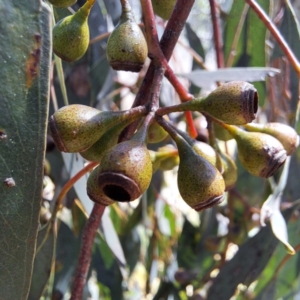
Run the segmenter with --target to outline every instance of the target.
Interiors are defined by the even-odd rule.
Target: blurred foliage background
[[[235,187],[227,193],[225,202],[218,206],[198,213],[185,204],[178,192],[176,181],[176,167],[169,171],[157,171],[148,190],[140,199],[128,204],[120,203],[106,208],[94,245],[89,278],[83,299],[209,299],[300,299],[300,261],[298,251],[300,247],[300,221],[298,207],[300,196],[300,152],[299,148],[286,163],[282,171],[269,180],[253,177],[241,165],[236,157],[236,147],[233,141],[219,142],[220,146],[234,158],[238,167],[238,180]],[[36,226],[30,232],[38,231],[37,247],[31,285],[27,282],[17,293],[14,289],[14,299],[22,299],[26,289],[30,288],[28,299],[69,299],[72,279],[77,262],[80,247],[82,230],[93,205],[86,194],[87,175],[80,179],[66,196],[63,209],[59,214],[58,234],[51,229],[44,241],[54,203],[63,185],[87,163],[80,155],[59,152],[47,134],[47,147],[44,168],[43,201],[40,216],[41,227]],[[226,68],[233,68],[231,77],[253,82],[259,93],[259,122],[281,122],[300,129],[297,113],[299,94],[299,78],[264,25],[243,0],[219,0],[219,5]],[[103,110],[129,109],[149,64],[149,60],[138,75],[125,72],[117,72],[111,69],[107,61],[105,51],[108,34],[117,23],[121,12],[120,2],[116,0],[98,0],[92,10],[89,20],[91,44],[85,56],[75,63],[65,63],[53,55],[50,66],[49,87],[36,87],[50,89],[49,116],[58,108],[68,104],[78,103],[93,106]],[[216,81],[227,80],[216,69],[216,62],[209,2],[205,0],[197,0],[169,63],[191,93],[202,95],[213,89]],[[275,23],[298,59],[300,51],[299,8],[297,1],[257,0]],[[17,259],[10,260],[5,267],[10,270],[0,275],[0,285],[7,280],[7,273],[14,282],[14,276],[29,277],[31,272],[15,268],[17,262],[24,259],[16,254]],[[179,103],[179,99],[170,84],[164,79],[160,105],[168,105]],[[80,0],[70,9],[49,9],[47,16],[56,21],[78,9],[85,1]],[[195,124],[201,140],[207,140],[206,120],[199,114],[195,114]],[[172,114],[169,118],[181,128],[186,128],[181,114]],[[0,299],[10,299],[15,285],[10,285],[9,289],[1,288]],[[136,20],[142,20],[139,1],[131,0]],[[261,226],[260,218],[269,210],[274,213],[265,226]],[[168,138],[159,144],[148,146],[152,151],[173,142]],[[157,17],[158,33],[162,34],[166,22]],[[11,51],[1,47],[0,70],[4,65],[4,52]],[[10,231],[1,230],[0,241],[5,242]],[[17,241],[10,240],[12,247],[26,248]],[[13,88],[19,83],[16,77],[7,83]],[[21,2],[11,1],[10,7],[16,9]],[[5,219],[0,218],[0,228],[7,226]],[[0,8],[9,7],[5,0],[1,0]],[[37,24],[42,24],[44,19],[38,15]],[[293,247],[296,252],[295,256],[288,254]],[[29,218],[28,215],[19,217],[24,219],[25,225]],[[36,170],[37,166],[33,163],[27,167]],[[33,258],[29,256],[25,258],[30,265]],[[26,91],[20,91],[21,99],[25,97]],[[46,118],[47,112],[45,108],[41,114]],[[40,73],[40,81],[47,77]],[[30,32],[35,32],[35,28],[29,27]],[[19,122],[23,122],[21,110]],[[15,51],[29,51],[19,48]],[[0,129],[5,127],[0,121]],[[44,154],[41,148],[40,157]]]

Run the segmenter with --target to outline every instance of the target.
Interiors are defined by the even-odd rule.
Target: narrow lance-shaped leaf
[[[256,81],[264,81],[267,76],[273,76],[280,72],[277,68],[261,67],[241,67],[239,68],[229,68],[214,70],[216,71],[197,70],[184,74],[179,74],[179,75],[188,79],[194,84],[199,87],[204,88],[208,88],[212,84],[218,81],[234,81],[239,80],[251,82]]]
[[[295,251],[288,241],[288,235],[287,226],[285,221],[281,213],[280,209],[280,205],[282,197],[283,192],[285,188],[287,182],[288,174],[290,163],[290,157],[288,157],[281,175],[278,185],[275,187],[273,192],[264,203],[261,209],[260,217],[261,225],[265,227],[265,219],[270,219],[270,222],[273,233],[278,239],[280,241],[285,245],[288,253],[292,255],[295,254]]]
[[[272,233],[271,226],[268,225],[263,228],[253,237],[247,240],[239,249],[235,256],[223,266],[210,289],[209,289],[207,298],[208,300],[219,299],[229,299],[234,293],[239,283],[248,285],[256,279],[265,267],[272,255],[278,243],[278,241]],[[295,208],[293,207],[284,212],[284,218],[289,219],[292,213]]]

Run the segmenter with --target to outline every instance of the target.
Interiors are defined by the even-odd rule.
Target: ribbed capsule
[[[64,18],[54,25],[53,30],[53,50],[55,54],[65,61],[72,62],[77,60],[83,56],[88,48],[90,37],[88,23],[88,17],[92,6],[95,0],[88,0],[75,14]]]
[[[228,141],[232,139],[233,139],[232,135],[230,135],[230,133],[220,125],[219,124],[214,122],[213,125],[215,136],[218,139],[224,141]]]
[[[179,111],[198,111],[220,120],[225,123],[235,125],[243,125],[249,123],[255,119],[258,106],[258,96],[257,91],[251,83],[240,81],[231,81],[233,82],[225,83],[212,92],[207,97],[201,98],[196,98],[178,105],[162,108],[163,114]],[[156,114],[160,114],[159,108]]]
[[[150,154],[153,167],[153,173],[158,169],[165,171],[171,170],[176,166],[178,166],[179,162],[178,150],[171,145],[166,145],[166,146],[159,148],[158,151],[150,151]]]
[[[145,143],[146,133],[145,127],[141,127],[131,140],[125,141],[118,144],[105,152],[102,158],[98,173],[98,184],[102,194],[104,194],[108,201],[112,201],[127,202],[135,200],[143,194],[149,186],[152,176],[152,165],[151,158]]]
[[[221,161],[223,166],[223,171],[222,176],[224,180],[225,184],[225,190],[227,191],[231,189],[235,184],[237,180],[238,176],[237,167],[235,163],[231,157],[227,154],[222,152],[220,152]]]
[[[235,126],[225,125],[227,129],[232,135],[237,142],[238,152],[238,156],[242,164],[248,172],[253,175],[265,178],[272,176],[279,168],[285,161],[287,157],[286,152],[282,144],[277,139],[270,135],[264,133],[256,132],[248,132],[241,129]]]
[[[198,211],[199,211],[218,204],[223,201],[223,199],[225,188],[225,184],[222,176],[218,170],[210,163],[198,154],[182,139],[181,140],[177,139],[176,143],[178,147],[180,160],[178,172],[178,185],[179,191],[183,199],[193,208]]]
[[[164,140],[168,135],[168,134],[155,120],[149,127],[147,134],[147,143],[158,143]]]
[[[223,171],[221,160],[218,153],[208,144],[194,139],[184,132],[176,128],[175,130],[182,136],[185,140],[193,149],[197,154],[201,156],[209,162],[215,167],[222,173]]]
[[[152,0],[152,4],[153,8],[155,14],[159,16],[165,20],[169,20],[173,10],[176,3],[176,0]]]
[[[169,124],[164,121],[159,121],[160,123],[171,136],[177,144],[180,160],[178,171],[178,188],[181,195],[188,205],[189,205],[196,210],[199,211],[218,204],[223,201],[225,186],[223,178],[219,171],[209,162],[201,156],[196,153],[192,148]]]
[[[290,155],[294,153],[299,144],[299,137],[296,131],[290,126],[280,123],[274,122],[270,122],[272,123],[262,124],[255,123],[251,124],[247,124],[243,127],[249,131],[254,132],[260,132],[265,133],[271,135],[280,141],[285,149],[287,153],[287,155]]]
[[[143,116],[146,112],[146,108],[138,107],[132,109],[128,111],[108,111],[102,112],[94,108],[88,106],[77,104],[76,104],[63,107],[57,111],[50,117],[49,124],[50,132],[56,145],[60,151],[69,152],[82,152],[90,147],[110,128],[122,121]]]
[[[147,43],[143,34],[140,28],[134,19],[131,9],[128,6],[128,9],[123,10],[122,15],[121,13],[120,21],[111,34],[108,40],[106,51],[107,58],[110,65],[113,69],[118,70],[128,71],[135,72],[139,72],[143,66],[148,54],[148,50]]]

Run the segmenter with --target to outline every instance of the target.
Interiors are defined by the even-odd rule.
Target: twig
[[[83,230],[83,234],[82,238],[80,254],[75,276],[75,279],[73,284],[72,295],[70,300],[81,300],[83,291],[87,276],[88,271],[90,264],[93,245],[95,236],[101,220],[105,208],[106,207],[95,203],[92,211]]]
[[[150,110],[154,112],[156,111],[159,106],[159,97],[161,89],[162,80],[164,75],[164,69],[160,67],[161,68],[156,68],[155,71],[153,81],[154,82],[158,84],[153,84],[151,90],[151,95]]]
[[[56,218],[57,213],[60,209],[62,202],[67,193],[80,178],[99,164],[99,162],[91,162],[77,173],[71,178],[69,180],[64,186],[60,192],[55,203],[55,207],[54,207],[50,221],[52,221],[53,222]]]
[[[281,269],[288,260],[292,257],[293,257],[292,255],[288,254],[282,259],[282,260],[277,267],[274,273],[273,277],[276,277]],[[296,245],[294,248],[295,252],[296,252],[300,251],[300,244]]]
[[[57,214],[61,208],[62,202],[64,198],[68,192],[79,179],[99,164],[99,162],[91,162],[77,173],[71,178],[69,180],[63,187],[58,196],[51,216],[47,230],[47,234],[46,234],[44,239],[41,243],[37,249],[37,252],[42,248],[44,244],[48,237],[48,235],[51,229],[55,227],[55,224],[57,220]]]
[[[187,126],[187,130],[189,134],[192,138],[196,138],[198,135],[198,133],[194,125],[193,119],[191,111],[187,111],[185,112],[184,112],[186,120]]]
[[[186,21],[194,4],[195,0],[177,0],[175,7],[171,16],[168,22],[165,30],[160,42],[161,48],[167,61],[169,60],[172,54],[174,48],[183,29]]]
[[[167,60],[164,57],[163,60],[163,64],[166,69],[165,74],[166,77],[172,85],[176,91],[180,98],[181,102],[184,102],[190,100],[194,98],[194,96],[187,92],[187,91],[180,81],[178,79],[171,68],[168,64]]]
[[[110,36],[111,32],[107,32],[105,33],[104,33],[95,37],[94,39],[90,40],[89,45],[91,45],[97,42],[105,39]]]
[[[210,4],[211,14],[213,28],[213,32],[215,48],[216,52],[217,64],[218,68],[224,68],[224,63],[223,46],[222,37],[220,28],[220,24],[219,19],[217,15],[217,11],[216,7],[215,0],[209,0]]]
[[[150,0],[142,0],[141,3],[145,25],[145,29],[148,42],[149,50],[149,55],[153,60],[153,64],[156,66],[163,66],[165,70],[165,76],[173,86],[180,98],[182,102],[187,101],[193,98],[193,96],[187,92],[185,88],[178,79],[169,65],[167,60],[159,45],[154,15],[152,5]],[[188,131],[192,137],[197,137],[197,132],[194,125],[192,116],[191,112],[185,112],[187,124]],[[156,80],[160,86],[162,83]],[[158,101],[156,107],[158,109]]]
[[[149,55],[148,53],[149,56],[152,60],[155,66],[162,66],[162,63],[161,58],[164,58],[164,55],[160,47],[158,37],[157,31],[156,29],[155,18],[151,2],[151,0],[142,0],[140,1],[143,14],[145,29],[146,36],[147,40]]]
[[[177,42],[184,25],[189,14],[195,1],[196,0],[177,0],[176,7],[173,12],[161,39],[160,44],[163,53],[167,61],[170,59],[173,50]],[[152,84],[155,69],[153,61],[151,62],[138,93],[132,106],[133,107],[140,105],[144,105],[148,101],[148,97]],[[126,128],[122,133],[120,137],[125,140],[131,137],[138,125],[138,122],[134,122]]]
[[[271,20],[268,16],[257,3],[255,0],[245,0],[258,16],[262,21],[271,33],[280,47],[283,52],[286,56],[298,75],[299,78],[300,76],[300,64],[293,52],[287,43],[284,38]]]
[[[208,69],[205,64],[202,57],[193,49],[189,46],[185,44],[181,41],[179,39],[178,44],[179,44],[187,50],[192,56],[194,60],[202,69],[207,70],[208,70]]]

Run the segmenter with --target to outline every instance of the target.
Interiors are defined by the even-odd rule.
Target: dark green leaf
[[[171,210],[169,206],[166,203],[164,206],[164,218],[167,219],[169,226],[169,228],[170,236],[173,237],[175,233],[176,227],[176,218],[174,214]]]
[[[74,234],[68,225],[67,226],[64,222],[60,222],[57,238],[56,257],[56,262],[55,269],[56,269],[54,285],[53,292],[60,295],[64,296],[67,291],[70,287],[70,282],[76,267],[79,255],[79,252],[81,244],[81,235]]]
[[[113,256],[113,260],[109,267],[107,264],[108,260],[107,259],[107,254],[111,256],[111,252],[103,240],[99,240],[95,243],[100,246],[95,248],[93,254],[93,259],[91,263],[91,268],[95,269],[97,274],[97,280],[109,288],[111,297],[110,299],[115,300],[119,300],[123,299],[122,293],[123,295],[122,284],[123,280],[117,260]],[[106,288],[105,290],[100,290],[100,294],[107,294]],[[102,249],[106,249],[104,254]]]
[[[248,25],[247,30],[247,53],[250,58],[249,62],[249,66],[254,67],[263,67],[267,65],[266,54],[266,38],[267,30],[264,24],[253,10],[250,10],[249,14],[249,18],[247,24]],[[259,103],[261,106],[264,104],[266,95],[266,88],[264,82],[254,83],[258,92],[259,98]],[[270,1],[268,0],[258,0],[257,2],[261,7],[267,14],[269,13]]]
[[[237,30],[243,10],[246,4],[244,1],[234,0],[229,14],[226,19],[226,24],[224,32],[224,54],[226,63],[231,52],[232,45],[234,41]],[[235,51],[235,61],[240,58],[241,55],[243,50],[242,45],[242,39],[239,39],[238,42],[237,47]]]
[[[28,300],[34,300],[39,299],[42,295],[48,281],[51,271],[53,259],[55,243],[56,238],[52,226],[51,227],[48,233],[48,226],[44,228],[38,233],[37,246],[38,251],[35,257],[34,264],[32,280],[29,295]],[[39,248],[44,240],[47,234],[47,238],[40,250]]]
[[[51,36],[49,31],[50,25],[48,8],[40,1],[12,0],[14,1],[0,1],[1,16],[0,21],[0,37],[1,41],[0,58],[0,74],[1,82],[0,105],[1,116],[0,121],[0,128],[3,138],[0,139],[0,180],[2,181],[0,189],[1,198],[0,203],[0,238],[1,244],[0,257],[0,295],[1,299],[26,299],[29,291],[36,243],[39,215],[42,193],[43,165],[48,107],[50,52],[50,42]]]
[[[292,289],[295,291],[299,289],[299,279],[300,259],[300,255],[298,251],[294,256],[288,256],[286,252],[285,247],[279,245],[274,253],[268,264],[258,279],[257,284],[254,291],[259,296],[263,295],[268,292],[272,285],[272,282],[276,281],[276,288],[274,297],[268,299],[276,299],[284,297],[290,293]],[[291,245],[295,246],[299,244],[299,235],[300,217],[294,218],[293,216],[288,223],[288,228],[289,238]],[[282,260],[287,257],[289,258],[282,266],[281,264]],[[281,266],[279,271],[274,272],[280,264]]]
[[[279,29],[282,35],[285,39],[288,44],[296,57],[300,60],[300,37],[299,22],[296,17],[292,7],[289,2],[285,2],[284,7],[284,15],[281,22]],[[299,167],[300,163],[300,150],[298,146],[297,153],[292,156],[291,161],[290,170],[285,193],[288,197],[291,202],[299,198],[300,198],[300,190],[298,186],[298,179],[300,175]],[[296,108],[298,104],[299,97],[298,93],[299,89],[299,79],[292,67],[291,69],[289,79],[290,81],[291,101],[289,105],[290,112],[296,112]],[[277,43],[275,46],[272,58],[275,59],[279,57],[283,56],[282,52]],[[295,124],[297,132],[300,132],[300,128],[299,115],[297,124]],[[291,117],[291,124],[293,124],[297,117],[294,113]]]
[[[273,253],[278,243],[278,241],[272,232],[270,225],[263,228],[253,237],[247,240],[239,249],[235,256],[223,266],[208,292],[207,300],[219,299],[220,300],[228,300],[234,293],[238,284],[242,283],[248,285],[254,281],[260,274],[267,264]],[[291,215],[294,209],[293,207],[284,212],[284,216],[288,219]]]
[[[271,280],[268,284],[255,299],[256,300],[266,300],[275,299],[276,291],[276,287],[277,283],[275,278],[274,280]]]
[[[136,228],[133,228],[133,229],[122,236],[121,237],[121,242],[124,253],[127,263],[129,266],[130,274],[134,269],[134,268],[140,257],[141,243],[140,237],[138,232]]]
[[[205,53],[200,39],[195,32],[194,32],[189,23],[186,23],[186,30],[187,38],[189,42],[190,47],[205,60]],[[192,84],[189,90],[190,93],[194,95],[195,95],[199,94],[200,90],[200,88]],[[201,67],[193,60],[192,70],[201,69]]]
[[[247,15],[241,31],[241,34],[238,40],[235,51],[235,57],[232,65],[242,67],[266,67],[266,55],[265,44],[267,31],[265,26],[256,14],[251,9],[247,11]],[[233,4],[229,15],[227,19],[225,31],[224,55],[227,62],[232,50],[232,46],[236,38],[237,28],[241,25],[240,20],[246,4],[245,2],[236,0]],[[265,83],[255,83],[255,87],[257,88],[261,105],[264,103],[266,94],[265,87]],[[267,14],[269,12],[270,0],[259,0],[258,3]]]

